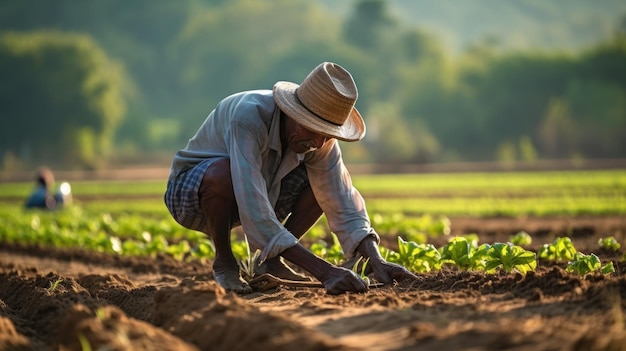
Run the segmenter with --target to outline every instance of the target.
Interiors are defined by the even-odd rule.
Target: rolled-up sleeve
[[[342,246],[343,251],[348,258],[355,256],[358,247],[362,240],[369,236],[374,236],[378,242],[380,237],[371,226],[364,199],[352,183],[351,177],[342,160],[340,148],[336,140],[331,140],[321,148],[305,159],[310,183],[316,198],[328,221],[331,231],[336,234]]]

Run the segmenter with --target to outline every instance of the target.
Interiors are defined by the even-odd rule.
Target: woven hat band
[[[312,71],[295,91],[297,97],[305,108],[315,115],[330,123],[337,125],[342,126],[350,115],[353,109],[358,96],[356,85],[350,73],[340,66],[330,63],[326,63],[319,69]]]

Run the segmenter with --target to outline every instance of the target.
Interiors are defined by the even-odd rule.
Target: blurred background
[[[99,170],[135,166],[167,168],[174,153],[183,147],[218,101],[230,94],[247,89],[270,89],[277,80],[299,82],[321,61],[334,61],[351,71],[359,88],[358,106],[369,128],[363,142],[342,144],[347,164],[379,165],[392,169],[407,166],[484,163],[515,165],[599,162],[619,163],[626,155],[626,3],[622,0],[473,0],[461,1],[391,0],[312,1],[300,0],[92,0],[4,0],[0,4],[0,171],[11,172],[30,170],[41,164],[64,170]]]

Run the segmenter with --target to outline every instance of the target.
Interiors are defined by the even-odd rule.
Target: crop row
[[[119,215],[114,219],[109,213],[91,213],[75,206],[60,211],[52,212],[29,211],[13,208],[4,208],[0,213],[0,242],[79,248],[114,254],[137,256],[155,256],[159,254],[168,254],[179,260],[194,259],[205,260],[215,258],[213,244],[203,234],[183,228],[170,219],[151,218],[134,214]],[[537,253],[525,249],[532,240],[528,234],[521,233],[511,238],[510,243],[478,244],[478,238],[472,235],[452,237],[445,246],[437,248],[427,242],[430,237],[448,236],[450,232],[450,221],[445,217],[426,216],[407,218],[401,215],[385,216],[374,214],[371,219],[382,235],[393,235],[398,237],[397,250],[381,247],[381,253],[388,261],[400,264],[415,272],[428,272],[451,266],[465,270],[480,270],[491,273],[497,270],[514,271],[524,273],[536,268],[538,259],[557,262],[569,262],[568,269],[582,274],[597,270],[608,273],[614,270],[611,262],[602,266],[598,257],[593,254],[587,255],[577,251],[570,238],[558,238],[552,243],[544,245]],[[324,239],[328,234],[325,223],[321,221],[307,235],[313,242],[310,247],[315,254],[334,263],[341,263],[345,258],[336,237],[332,233],[333,243],[329,244]],[[246,241],[237,238],[234,232],[232,244],[233,251],[245,269],[249,268],[252,255]],[[610,238],[603,238],[599,244],[604,250],[619,250],[619,243]]]

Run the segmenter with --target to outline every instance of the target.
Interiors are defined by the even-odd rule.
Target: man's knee
[[[234,194],[230,169],[230,159],[225,157],[217,160],[212,163],[205,173],[199,189],[199,194],[201,201],[216,198],[220,199],[222,201],[232,198],[234,201]]]

